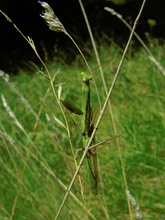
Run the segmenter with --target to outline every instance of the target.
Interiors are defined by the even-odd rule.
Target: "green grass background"
[[[10,117],[1,100],[0,103],[0,153],[1,157],[0,164],[1,168],[0,187],[1,194],[0,199],[0,220],[14,219],[18,220],[27,219],[50,220],[54,218],[65,193],[49,172],[43,168],[42,164],[48,164],[52,172],[68,187],[75,169],[66,131],[53,119],[53,115],[63,121],[60,111],[51,91],[49,81],[41,74],[36,71],[26,72],[21,69],[19,75],[10,77],[10,83],[5,82],[2,76],[0,80],[0,92],[5,98],[15,116],[22,126],[24,131],[18,128],[15,123],[14,118]],[[164,194],[165,184],[165,149],[165,78],[148,58],[145,50],[131,47],[123,65],[111,97],[111,102],[115,121],[120,142],[127,180],[129,189],[139,206],[144,219],[161,220],[165,219],[165,198]],[[83,180],[86,207],[96,219],[122,219],[129,219],[128,207],[126,197],[119,154],[116,141],[114,141],[98,152],[99,170],[99,190],[98,194],[101,202],[94,197],[90,191],[86,171],[87,165],[85,160],[80,173]],[[57,85],[63,82],[62,91],[71,101],[81,106],[81,81],[80,72],[87,70],[77,57],[78,61],[69,65],[55,61],[47,64],[52,76],[56,75],[54,85],[57,91]],[[111,84],[123,50],[115,43],[100,46],[99,51],[101,62],[117,57],[102,67],[108,88]],[[87,215],[79,203],[70,196],[61,214],[60,219],[87,219]],[[111,116],[110,118],[108,107],[96,135],[96,141],[98,142],[114,135]],[[161,64],[165,67],[165,46],[153,40],[150,46],[151,51]],[[82,148],[81,136],[71,121],[68,119],[71,128],[73,145],[77,148]],[[106,100],[99,70],[93,72],[100,95],[102,104]],[[99,107],[95,90],[92,83],[91,90],[93,112],[97,111]],[[83,204],[79,183],[76,179],[72,191]],[[94,55],[88,62],[92,69],[97,66]],[[71,114],[77,124],[81,127],[81,116],[75,116]],[[50,116],[50,124],[46,119],[45,113]],[[135,209],[131,208],[134,216]],[[21,98],[23,94],[25,101]],[[37,117],[33,115],[33,110]]]

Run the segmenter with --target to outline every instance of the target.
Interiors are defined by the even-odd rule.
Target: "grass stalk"
[[[63,25],[55,14],[52,8],[45,2],[38,1],[45,10],[43,14],[41,16],[46,22],[47,23],[49,28],[54,31],[61,32],[62,32],[69,37],[78,50],[83,59],[86,66],[90,74],[92,75],[94,84],[98,99],[99,104],[101,110],[101,104],[100,97],[96,84],[94,77],[87,61],[84,55],[79,47],[75,41],[69,33],[68,33]]]
[[[127,43],[123,53],[122,57],[120,61],[116,72],[112,83],[102,109],[100,113],[97,121],[92,133],[89,141],[85,149],[78,166],[71,181],[67,191],[56,215],[55,220],[57,220],[60,214],[67,199],[70,191],[79,172],[85,158],[88,150],[91,144],[97,130],[100,123],[102,119],[107,105],[113,90],[116,82],[122,65],[124,60],[130,44],[136,27],[142,12],[145,4],[146,0],[143,0],[141,7],[138,14],[136,18],[131,32]],[[130,201],[128,201],[129,207],[130,219],[132,220],[132,213],[130,203]],[[127,186],[127,185],[124,169],[123,170],[124,165],[124,163],[122,166],[125,185]],[[127,196],[127,200],[129,200],[128,198]],[[129,187],[125,188],[127,189]]]
[[[60,100],[59,100],[54,87],[53,82],[54,81],[50,74],[50,73],[46,65],[43,61],[38,53],[34,43],[32,39],[30,37],[26,37],[10,18],[4,12],[0,10],[0,11],[6,18],[14,27],[22,36],[27,42],[31,47],[42,64],[44,68],[45,69],[47,74],[47,78],[49,79],[51,88],[56,101],[57,101],[57,103],[63,116],[65,122],[65,126],[67,131],[69,144],[70,144],[71,151],[74,159],[74,162],[77,170],[78,165],[76,160],[75,153],[72,142],[71,137],[71,135],[69,125],[65,114],[61,104]],[[82,197],[85,203],[83,187],[82,182],[80,175],[78,175],[79,182],[81,190]],[[65,34],[65,32],[67,33],[64,28],[60,21],[59,23],[60,27]],[[19,125],[20,127],[25,134],[26,134],[26,132],[20,124],[17,124],[18,127]],[[85,62],[86,64],[90,71],[90,69],[84,56],[83,56]],[[42,3],[45,5],[46,4],[46,8],[48,4],[46,3],[43,2],[41,3],[42,6]],[[52,10],[49,5],[48,9],[48,13],[50,9]],[[78,46],[75,42],[76,47],[78,47]],[[53,11],[53,16],[55,16],[54,13]],[[99,95],[98,93],[98,97],[99,99]],[[70,39],[72,39],[71,36]],[[81,51],[80,48],[79,51]],[[56,21],[55,24],[56,26]],[[27,137],[29,138],[28,135]],[[17,123],[17,121],[15,122]],[[74,43],[74,40],[73,41]],[[90,72],[91,74],[91,71]],[[36,149],[37,151],[37,148]]]
[[[93,35],[88,19],[83,5],[81,0],[79,0],[79,3],[85,20],[86,24],[90,37],[91,41],[94,51],[98,65],[100,72],[101,77],[103,84],[104,89],[106,96],[108,95],[108,91],[105,79],[102,68],[99,56],[96,45]],[[108,105],[109,111],[111,116],[113,128],[114,129],[114,133],[117,134],[117,130],[116,125],[114,118],[114,116],[110,99],[109,98]],[[124,174],[125,173],[124,162],[123,162],[121,150],[120,143],[119,139],[117,139],[117,144],[120,157],[119,157],[121,162],[122,170],[122,174]],[[123,177],[126,190],[127,188],[127,183],[126,185],[127,180],[126,179],[126,174]],[[103,188],[102,186],[102,192],[104,196]],[[129,213],[130,211],[131,213],[131,209],[129,207]],[[106,206],[106,202],[104,201],[105,206]],[[128,208],[129,206],[130,207],[130,204],[128,204]],[[129,200],[126,201],[129,203]],[[131,216],[131,214],[130,212],[130,216]]]
[[[92,76],[96,92],[98,99],[100,110],[102,106],[101,107],[101,102],[100,97],[97,86],[95,80],[94,76],[92,72],[86,59],[84,55],[77,44],[68,32],[64,33],[70,38],[77,48],[83,59],[86,65],[89,72]]]

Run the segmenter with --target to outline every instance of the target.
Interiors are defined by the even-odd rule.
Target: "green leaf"
[[[154,27],[156,24],[156,20],[152,19],[148,19],[147,21],[150,26]]]

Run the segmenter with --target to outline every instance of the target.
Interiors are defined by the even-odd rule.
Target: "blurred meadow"
[[[54,120],[53,116],[63,120],[50,88],[49,81],[39,73],[28,73],[21,70],[19,74],[5,81],[6,75],[1,76],[0,86],[1,100],[0,114],[1,128],[1,173],[1,208],[1,219],[10,219],[13,213],[13,219],[31,219],[31,215],[36,219],[53,219],[64,193],[60,185],[51,172],[67,186],[75,169],[68,142],[66,131]],[[111,98],[113,112],[121,147],[127,181],[129,189],[135,198],[145,219],[165,219],[164,198],[165,178],[164,174],[165,118],[164,110],[165,104],[164,94],[165,90],[165,80],[161,73],[149,60],[144,50],[140,49],[136,53],[132,51],[128,54],[123,66]],[[99,195],[102,200],[101,206],[89,190],[86,172],[86,160],[81,168],[87,206],[96,219],[105,219],[106,215],[103,206],[111,219],[127,219],[128,213],[118,148],[115,140],[98,152],[99,170]],[[81,104],[81,82],[80,73],[84,69],[75,62],[70,66],[52,62],[48,67],[53,77],[55,74],[54,86],[63,83],[62,90],[69,96],[70,100],[78,104]],[[101,45],[99,52],[102,62],[109,58],[117,57],[103,66],[107,87],[111,85],[115,70],[123,50],[111,42],[111,45]],[[74,219],[83,219],[84,209],[70,197],[60,219]],[[97,142],[114,135],[112,120],[107,111],[96,134]],[[80,134],[70,120],[72,138],[75,148],[81,148]],[[164,48],[156,43],[152,48],[155,55],[163,65],[165,59]],[[102,103],[104,100],[104,91],[97,68],[94,72]],[[98,110],[97,98],[92,85],[91,94],[93,112]],[[73,188],[73,192],[82,203],[81,198],[78,181],[76,181]],[[88,63],[93,67],[98,66],[92,57]],[[80,116],[73,116],[76,123],[80,125]]]

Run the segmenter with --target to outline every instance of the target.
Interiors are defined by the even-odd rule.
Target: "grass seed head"
[[[58,18],[55,14],[53,10],[49,5],[48,3],[44,2],[38,1],[39,5],[40,3],[41,5],[45,10],[40,16],[45,20],[51,30],[58,32],[62,32],[66,33],[66,31],[64,27]]]

